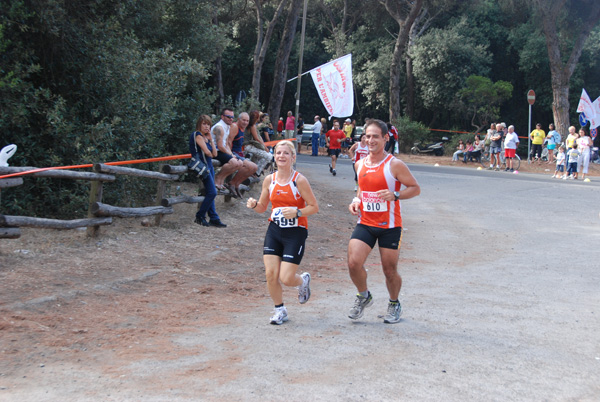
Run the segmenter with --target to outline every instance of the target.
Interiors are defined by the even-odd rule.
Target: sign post
[[[528,155],[527,157],[528,163],[531,163],[531,135],[530,137],[531,129],[532,105],[535,103],[535,94],[534,90],[529,90],[527,94],[527,100],[529,104],[529,111],[528,130],[527,134],[528,140]]]

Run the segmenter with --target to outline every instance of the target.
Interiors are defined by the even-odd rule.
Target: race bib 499
[[[362,191],[361,193],[363,208],[363,212],[383,212],[388,210],[387,202],[380,197],[377,192],[372,192]]]

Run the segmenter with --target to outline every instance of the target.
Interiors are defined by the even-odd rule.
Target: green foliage
[[[493,84],[492,80],[486,77],[472,75],[467,78],[465,87],[459,91],[459,95],[465,104],[465,111],[472,119],[472,125],[476,127],[479,132],[485,126],[496,120],[500,117],[499,112],[501,103],[507,100],[512,96],[513,85],[505,81],[499,81]]]
[[[416,41],[409,51],[413,60],[414,72],[424,106],[436,113],[446,113],[460,110],[461,106],[460,98],[458,94],[466,81],[467,77],[474,74],[485,75],[489,72],[490,58],[487,50],[487,45],[476,43],[472,36],[467,36],[463,33],[469,28],[466,20],[462,19],[459,23],[445,29],[432,29]]]
[[[398,143],[398,148],[400,152],[408,153],[413,146],[415,142],[422,141],[427,141],[437,136],[431,133],[431,131],[423,124],[419,122],[411,121],[408,117],[404,116],[392,123],[397,129],[399,134]]]

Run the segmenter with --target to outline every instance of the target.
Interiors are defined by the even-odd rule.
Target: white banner
[[[582,94],[581,94],[579,103],[577,107],[577,113],[585,113],[586,117],[588,116],[588,112],[589,112],[591,118],[592,103],[585,89],[582,89]]]
[[[600,97],[593,102],[592,102],[584,88],[582,92],[580,99],[577,109],[577,113],[584,113],[586,120],[588,120],[590,124],[590,129],[594,129],[600,125]]]
[[[352,77],[351,53],[342,57],[320,66],[310,71],[312,78],[323,104],[330,116],[341,117],[348,117],[353,114],[354,100],[354,95]]]

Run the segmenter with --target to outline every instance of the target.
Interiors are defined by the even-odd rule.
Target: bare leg
[[[351,239],[348,246],[348,266],[350,277],[359,292],[363,292],[368,290],[367,281],[367,272],[364,267],[365,262],[372,249],[369,245],[358,239]]]
[[[397,270],[397,266],[399,254],[399,249],[380,248],[380,252],[383,272],[386,278],[386,285],[388,289],[390,300],[398,300],[398,298],[402,284],[402,279]]]
[[[282,282],[287,286],[300,286],[303,282],[302,278],[296,274],[296,272],[298,265],[281,261],[281,257],[274,255],[264,255],[263,258],[266,270],[266,276],[268,289],[275,306],[283,303],[283,295]]]
[[[217,175],[215,175],[215,185],[223,185],[225,178],[231,174],[236,171],[241,167],[241,162],[234,158],[227,163],[223,166]]]

